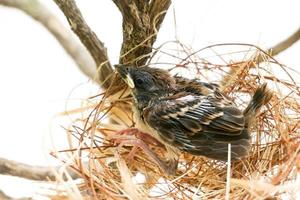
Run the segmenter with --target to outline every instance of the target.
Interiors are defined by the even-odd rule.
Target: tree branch
[[[32,200],[32,198],[28,197],[30,198],[23,197],[25,198],[13,198],[7,195],[2,191],[0,189],[0,199],[3,200]]]
[[[123,41],[121,51],[120,61],[118,61],[122,64],[128,64],[136,66],[140,66],[145,64],[148,59],[150,54],[152,50],[152,46],[156,39],[158,31],[166,13],[171,3],[171,0],[151,0],[153,1],[145,0],[112,0],[119,9],[123,17]]]
[[[43,25],[57,40],[62,46],[65,50],[72,58],[82,72],[91,79],[96,79],[95,75],[97,74],[96,65],[94,61],[91,56],[86,49],[80,42],[76,40],[71,32],[64,27],[64,26],[55,15],[51,12],[42,4],[37,0],[0,0],[0,4],[6,6],[18,9],[24,12]]]
[[[265,54],[260,54],[256,57],[255,62],[249,63],[249,68],[254,67],[261,63],[269,61],[270,58],[279,54],[287,49],[300,40],[300,26],[297,31],[292,34],[284,40],[275,45],[267,50],[265,52],[272,56],[265,56]],[[242,78],[240,77],[239,77],[241,68],[236,67],[232,67],[229,71],[223,78],[220,84],[222,86],[221,89],[223,91],[231,84],[235,82],[235,80]]]
[[[270,55],[275,56],[279,54],[287,49],[296,43],[296,42],[300,40],[300,26],[297,31],[296,31],[288,37],[282,41],[267,50],[267,51]],[[257,59],[256,63],[260,63],[266,61],[266,58],[260,55],[259,56]]]
[[[10,160],[4,158],[0,158],[0,174],[7,175],[15,176],[33,180],[45,181],[52,180],[56,180],[56,176],[55,171],[59,171],[61,167],[56,167],[50,168],[52,167],[47,167],[33,166],[18,162]],[[80,178],[78,174],[76,171],[70,168],[66,168],[67,171],[73,179],[75,179]]]
[[[12,198],[8,196],[2,191],[0,189],[0,199],[3,200],[11,200]]]
[[[155,24],[157,30],[158,32],[165,16],[166,12],[168,9],[171,3],[171,0],[152,0],[150,4],[150,16],[151,22]]]
[[[84,45],[90,53],[96,63],[98,72],[99,80],[105,89],[110,85],[112,79],[111,75],[113,71],[110,63],[108,59],[106,48],[105,48],[103,43],[100,41],[96,35],[87,24],[83,17],[74,0],[53,0],[59,7],[64,14],[67,19],[70,26],[73,31],[79,38]]]
[[[271,52],[273,57],[274,56],[275,56],[287,49],[297,42],[300,38],[300,26],[297,31],[294,32],[294,33],[284,40],[276,45],[270,48],[269,48],[268,52]]]

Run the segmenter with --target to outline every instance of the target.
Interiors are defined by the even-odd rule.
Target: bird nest
[[[134,141],[141,140],[134,134],[125,134],[121,131],[135,124],[130,113],[131,99],[126,88],[113,96],[106,91],[83,102],[83,108],[68,113],[81,113],[80,117],[67,129],[67,133],[70,145],[69,149],[60,151],[55,156],[79,173],[82,179],[77,185],[69,184],[68,196],[99,199],[227,199],[280,199],[286,196],[294,199],[300,189],[299,177],[300,163],[300,100],[300,86],[296,81],[299,74],[292,69],[278,62],[268,53],[263,51],[256,46],[244,44],[224,44],[214,45],[195,51],[177,42],[169,42],[154,50],[148,65],[156,67],[164,67],[170,70],[172,74],[178,74],[189,77],[198,78],[203,81],[221,84],[222,91],[228,95],[241,109],[245,108],[256,88],[266,81],[274,94],[269,104],[263,108],[256,120],[255,125],[251,127],[252,143],[250,155],[241,160],[232,162],[222,162],[201,157],[193,156],[187,153],[182,153],[176,175],[172,177],[163,174],[155,163],[141,150],[123,141],[128,140]],[[144,141],[155,153],[164,158],[165,148],[146,137]]]

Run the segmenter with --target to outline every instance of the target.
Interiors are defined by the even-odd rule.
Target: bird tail
[[[244,111],[244,115],[246,119],[246,123],[247,125],[251,124],[252,119],[254,119],[258,113],[261,107],[266,104],[271,100],[272,96],[272,94],[270,90],[268,90],[267,85],[265,82],[263,85],[256,89],[256,90],[248,106],[247,107]]]

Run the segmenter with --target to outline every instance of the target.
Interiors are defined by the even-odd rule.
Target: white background
[[[57,42],[42,26],[18,10],[0,7],[0,138],[0,156],[11,159],[35,165],[47,165],[54,162],[49,160],[48,151],[54,148],[62,148],[66,142],[65,132],[59,125],[68,124],[68,120],[58,119],[55,115],[69,108],[79,106],[82,99],[98,93],[98,88],[94,85],[83,75]],[[272,46],[293,33],[300,26],[300,0],[254,0],[250,1],[228,0],[211,0],[207,1],[191,0],[176,0],[170,8],[159,34],[156,46],[166,41],[175,39],[175,34],[183,42],[191,46],[195,49],[199,49],[209,44],[238,42],[255,44],[265,48]],[[121,16],[116,8],[110,0],[78,0],[78,5],[91,28],[95,31],[107,47],[109,56],[113,64],[117,63],[122,38],[121,31]],[[277,57],[279,61],[299,71],[300,59],[300,43],[298,43]],[[54,3],[50,0],[42,1],[68,26],[66,20]],[[15,193],[8,186],[17,182],[0,176],[0,188],[4,189],[10,194]],[[50,137],[54,138],[55,143],[53,147]],[[176,32],[174,22],[174,11],[176,18]],[[30,188],[25,188],[27,195]]]

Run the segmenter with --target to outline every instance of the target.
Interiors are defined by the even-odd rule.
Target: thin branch
[[[24,12],[43,25],[57,40],[62,46],[65,50],[72,58],[82,72],[91,79],[96,79],[95,75],[97,74],[96,65],[94,61],[89,53],[86,49],[79,41],[75,39],[71,31],[65,28],[64,26],[54,14],[43,5],[40,1],[36,0],[0,0],[0,5],[2,5],[18,9]]]
[[[282,41],[265,51],[266,53],[270,55],[271,56],[264,56],[267,54],[260,54],[256,57],[255,62],[250,62],[247,64],[249,68],[254,67],[261,63],[269,61],[272,57],[277,55],[281,53],[293,45],[298,41],[300,40],[300,28],[299,26],[298,30]],[[220,84],[222,86],[221,90],[225,90],[227,87],[238,79],[240,79],[239,75],[241,68],[232,67],[229,71],[223,78]]]
[[[123,64],[129,64],[133,65],[138,66],[144,65],[147,61],[152,50],[153,43],[155,42],[159,28],[171,3],[171,0],[134,0],[136,1],[128,0],[112,0],[119,9],[123,17],[123,41],[121,50],[120,63]]]
[[[81,41],[85,46],[90,53],[96,63],[98,71],[99,79],[100,83],[106,88],[110,85],[111,80],[110,76],[113,71],[107,55],[107,51],[103,44],[96,35],[87,24],[83,17],[74,0],[53,0],[59,7],[64,14],[67,19],[70,26],[74,33],[78,36]]]
[[[282,41],[267,50],[267,51],[270,55],[275,56],[279,54],[287,49],[293,45],[298,41],[300,40],[300,26],[297,31],[296,31],[288,37]],[[266,58],[259,56],[257,59],[256,63],[260,63],[266,61]]]
[[[300,38],[300,26],[297,31],[296,31],[291,35],[287,38],[281,42],[274,46],[269,49],[268,52],[271,52],[272,56],[275,56],[287,49],[297,42]]]
[[[5,175],[15,176],[33,180],[46,181],[51,180],[55,180],[56,178],[56,174],[55,172],[60,170],[61,167],[52,167],[54,168],[49,167],[33,166],[18,162],[10,160],[4,158],[0,158],[0,174]],[[70,168],[66,169],[70,176],[74,179],[80,178],[78,174],[73,170]]]

